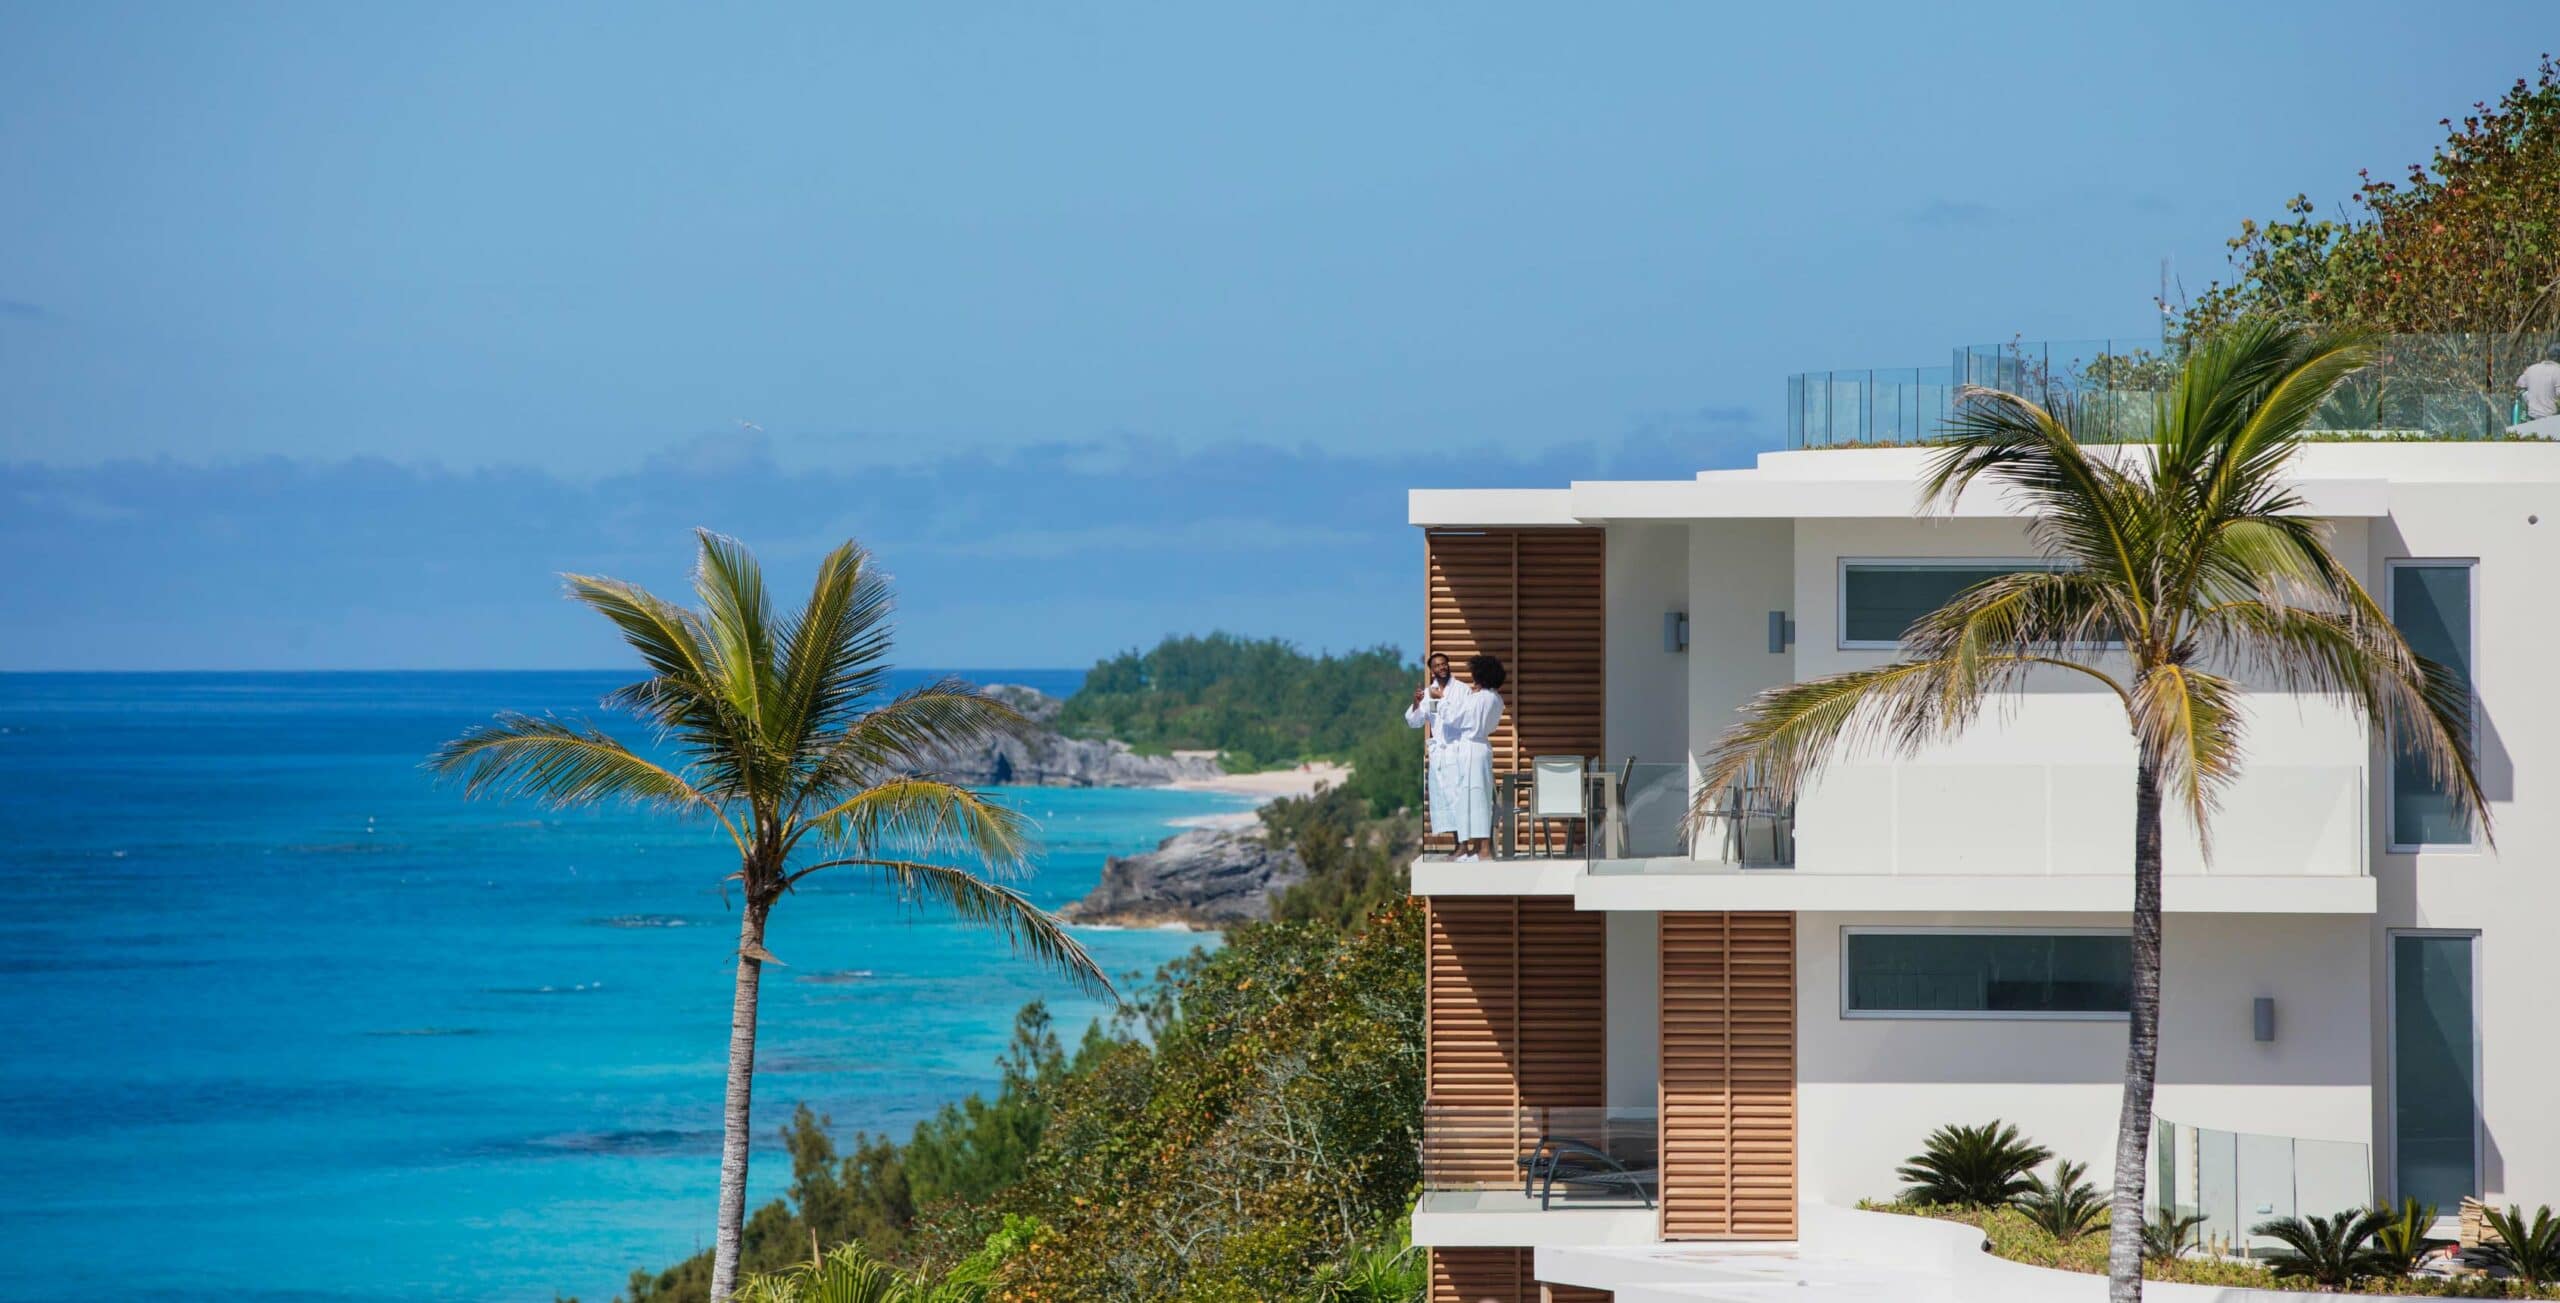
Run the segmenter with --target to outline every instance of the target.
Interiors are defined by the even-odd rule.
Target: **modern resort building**
[[[1511,672],[1496,750],[1502,853],[1477,863],[1426,853],[1411,875],[1429,917],[1424,1192],[1411,1229],[1432,1254],[1434,1301],[1724,1297],[1678,1281],[1753,1279],[1752,1255],[1802,1252],[1902,1184],[1894,1173],[1936,1126],[2002,1119],[2108,1181],[2125,1051],[2134,757],[2120,707],[2099,685],[2056,671],[1952,743],[1913,758],[1847,753],[1788,806],[1747,788],[1711,795],[1718,817],[1685,831],[1699,757],[1762,689],[1890,659],[1911,619],[1988,574],[2041,563],[2020,519],[1989,486],[1930,516],[1915,510],[1949,377],[1799,377],[1790,388],[1791,449],[1687,479],[1410,493],[1427,563],[1427,652],[1499,654]],[[2252,687],[2245,770],[2213,819],[2209,857],[2175,807],[2167,816],[2164,1018],[2151,1179],[2154,1202],[2204,1213],[2209,1234],[2244,1248],[2253,1223],[2412,1195],[2452,1216],[2461,1199],[2560,1205],[2560,1063],[2549,1012],[2560,983],[2560,800],[2560,691],[2540,682],[2560,637],[2560,445],[2477,436],[2357,438],[2346,431],[2417,425],[2362,411],[2301,452],[2291,471],[2302,503],[2421,654],[2464,671],[2474,689],[2477,768],[2493,811],[2494,848],[2432,781],[2335,702]],[[1542,1142],[1578,1177],[1550,1188],[1523,1175]]]

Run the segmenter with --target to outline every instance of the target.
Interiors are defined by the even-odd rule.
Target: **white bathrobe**
[[[1492,765],[1489,738],[1501,720],[1503,704],[1498,692],[1475,689],[1453,680],[1436,700],[1428,696],[1405,713],[1408,724],[1426,729],[1430,831],[1454,834],[1462,841],[1490,838],[1492,823]]]

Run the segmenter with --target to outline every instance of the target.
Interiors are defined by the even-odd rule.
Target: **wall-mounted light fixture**
[[[1771,654],[1782,654],[1795,642],[1796,632],[1795,622],[1783,611],[1770,611],[1768,615],[1768,649]]]
[[[2261,1043],[2270,1043],[2276,1039],[2276,1006],[2273,998],[2261,996],[2253,999],[2253,1025],[2254,1039]]]
[[[1688,614],[1682,611],[1667,611],[1663,618],[1663,648],[1668,653],[1684,653],[1689,647]]]

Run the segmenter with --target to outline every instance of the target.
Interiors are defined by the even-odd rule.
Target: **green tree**
[[[2331,547],[2327,525],[2308,516],[2284,477],[2306,421],[2371,352],[2361,341],[2256,320],[2222,331],[2192,351],[2155,415],[2151,441],[2111,456],[2084,448],[2068,419],[2016,394],[1973,391],[1955,416],[1952,443],[1935,456],[1922,502],[1946,508],[1979,480],[2024,510],[2029,536],[2054,566],[1993,578],[1966,590],[1910,628],[1899,660],[1774,689],[1757,696],[1709,756],[1692,824],[1712,815],[1707,800],[1753,770],[1787,799],[1838,754],[1874,742],[1908,755],[1970,729],[1990,700],[2022,689],[2032,675],[2077,675],[2121,704],[2134,752],[2130,1019],[2110,1225],[2109,1284],[2115,1303],[2139,1300],[2146,1164],[2160,1023],[2162,812],[2174,799],[2199,835],[2243,760],[2242,687],[2227,672],[2256,671],[2281,689],[2336,699],[2416,755],[2486,827],[2470,753],[2468,688],[2454,671],[2420,660]]]
[[[1142,750],[1216,749],[1236,768],[1284,765],[1311,758],[1348,756],[1385,722],[1400,722],[1401,707],[1420,675],[1393,647],[1382,647],[1339,654],[1310,655],[1285,641],[1212,633],[1205,636],[1167,638],[1150,651],[1129,651],[1097,663],[1059,715],[1062,732],[1124,739]]]
[[[605,700],[651,726],[675,758],[663,764],[590,725],[510,713],[466,732],[434,753],[431,768],[460,780],[468,794],[503,791],[563,807],[623,803],[709,819],[737,853],[741,911],[724,1111],[724,1140],[710,1299],[728,1299],[742,1252],[758,993],[769,914],[799,881],[828,869],[867,871],[906,901],[938,905],[968,921],[999,929],[1021,950],[1091,991],[1111,991],[1096,963],[1054,918],[996,879],[1023,869],[1032,845],[1020,816],[961,787],[920,775],[917,757],[1019,728],[1014,711],[955,680],[888,697],[891,592],[860,546],[848,541],[821,560],[807,605],[788,618],[777,617],[756,561],[737,541],[702,531],[695,582],[701,608],[688,610],[628,583],[581,574],[566,577],[570,594],[610,620],[650,672]]]
[[[2426,389],[2471,391],[2501,417],[2516,370],[2538,355],[2560,328],[2560,63],[2545,55],[2533,78],[2518,78],[2496,103],[2479,102],[2462,119],[2441,122],[2448,134],[2427,165],[2411,164],[2399,181],[2365,174],[2346,212],[2322,218],[2308,198],[2297,194],[2273,222],[2245,221],[2230,243],[2234,280],[2212,286],[2186,310],[2181,329],[2197,340],[2240,320],[2271,320],[2429,338],[2396,340],[2389,370],[2394,377]]]

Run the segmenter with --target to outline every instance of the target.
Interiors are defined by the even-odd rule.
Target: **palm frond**
[[[467,730],[432,753],[427,766],[441,776],[460,780],[468,797],[498,792],[532,799],[556,808],[619,803],[676,811],[710,813],[735,835],[718,803],[677,774],[634,753],[617,740],[597,730],[557,720],[509,712]]]
[[[1922,503],[1950,510],[1963,492],[1985,476],[2008,489],[2031,518],[2031,529],[2049,552],[2085,570],[2118,579],[2138,591],[2145,554],[2138,484],[2113,464],[2092,458],[2056,414],[2023,396],[1990,390],[1966,390],[1950,423],[1951,445],[1935,456],[1922,489]]]
[[[785,849],[813,833],[832,855],[894,851],[910,855],[965,854],[1001,876],[1021,872],[1034,852],[1030,823],[1020,814],[965,787],[925,777],[892,779],[864,789],[806,818],[789,836]]]
[[[777,701],[770,731],[796,751],[809,749],[839,730],[861,704],[877,695],[885,684],[891,635],[888,617],[893,605],[890,587],[858,544],[848,541],[820,560],[807,604],[781,626]]]
[[[713,683],[741,714],[758,722],[760,732],[769,722],[765,708],[774,690],[773,608],[757,561],[741,542],[707,529],[698,529],[699,555],[694,582],[702,607],[701,625],[708,635]]]
[[[656,676],[708,684],[714,681],[712,654],[699,621],[691,614],[633,584],[607,578],[573,573],[563,577],[572,596],[609,619]]]
[[[1055,916],[1040,909],[1017,891],[960,868],[905,859],[853,855],[796,868],[785,880],[791,885],[817,872],[846,866],[875,869],[892,892],[908,904],[937,904],[962,920],[999,931],[1017,951],[1063,975],[1085,993],[1118,1000],[1118,993],[1094,959]]]
[[[1023,732],[1028,723],[1014,707],[957,678],[947,678],[909,691],[861,715],[824,742],[824,749],[807,782],[812,791],[831,791],[917,773],[947,757],[953,751]]]
[[[2218,806],[2220,794],[2237,774],[2245,723],[2239,709],[2239,689],[2231,680],[2186,664],[2174,662],[2155,665],[2135,680],[2131,697],[2132,720],[2137,746],[2154,759],[2169,790],[2185,810],[2209,854],[2209,816]]]

